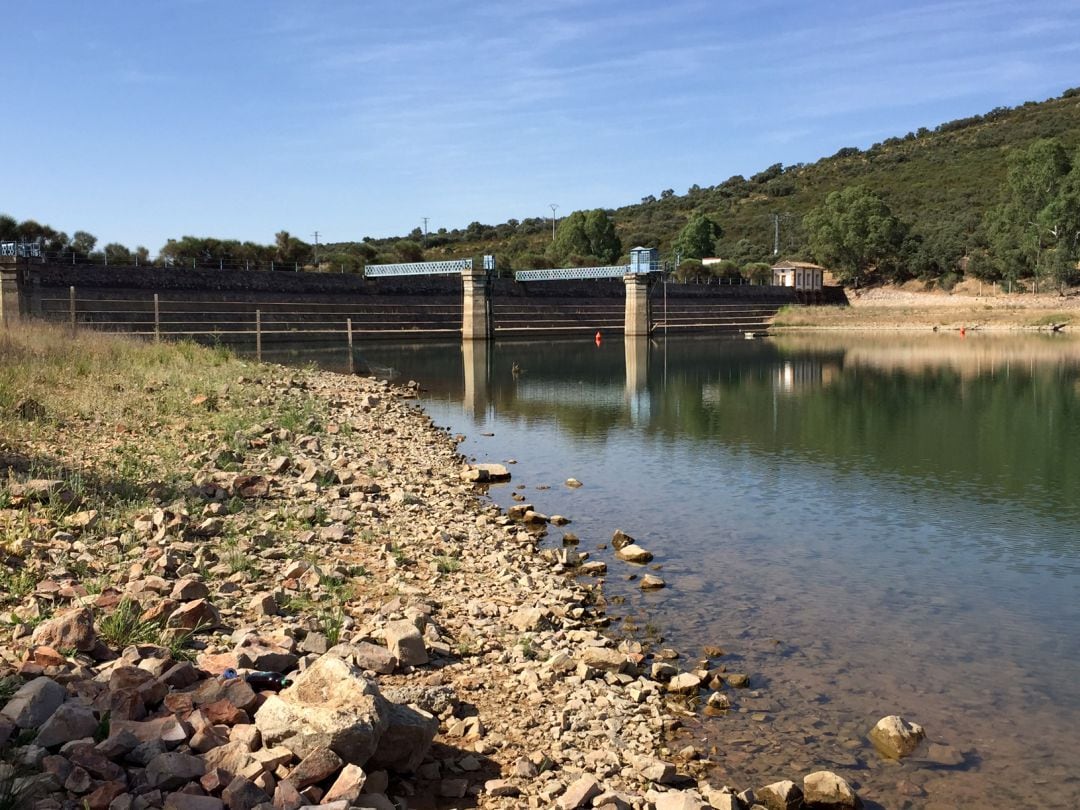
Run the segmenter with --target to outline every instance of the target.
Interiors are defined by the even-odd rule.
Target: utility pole
[[[423,236],[422,245],[426,247],[427,238],[428,234],[428,227],[429,217],[425,216],[421,218],[423,222]]]
[[[319,265],[318,251],[319,249],[319,238],[320,234],[317,230],[313,232],[314,242],[314,261],[317,268]]]
[[[555,226],[556,220],[555,213],[559,205],[553,203],[548,205],[552,211],[552,240],[554,243],[555,237]]]

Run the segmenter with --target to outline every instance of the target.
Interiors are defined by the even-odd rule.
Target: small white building
[[[799,291],[819,291],[823,290],[825,269],[817,265],[805,262],[789,261],[782,261],[772,266],[773,286],[791,287]]]

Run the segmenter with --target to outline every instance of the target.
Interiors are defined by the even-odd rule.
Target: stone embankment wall
[[[256,328],[256,310],[266,340],[339,339],[345,334],[347,318],[357,336],[393,338],[460,335],[462,312],[462,282],[456,275],[367,279],[355,275],[258,271],[46,265],[31,265],[21,269],[21,310],[49,320],[71,320],[73,287],[75,320],[99,329],[149,334],[155,331],[155,293],[158,298],[156,321],[161,334],[216,335],[222,339],[247,340]],[[621,279],[519,283],[500,277],[492,281],[493,322],[497,335],[524,335],[623,330],[625,286]],[[671,284],[655,284],[650,294],[654,326],[683,331],[763,329],[779,307],[797,301],[794,290],[778,287]]]

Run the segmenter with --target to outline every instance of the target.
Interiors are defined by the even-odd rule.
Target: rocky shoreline
[[[10,756],[0,775],[34,810],[228,810],[326,808],[591,807],[648,809],[854,807],[858,801],[848,782],[827,771],[766,786],[709,784],[707,753],[691,747],[670,752],[666,737],[699,702],[724,712],[729,689],[745,687],[745,676],[704,660],[683,671],[675,657],[654,657],[638,643],[608,636],[601,579],[575,578],[580,566],[595,577],[604,570],[571,547],[552,549],[541,542],[549,520],[524,505],[505,514],[482,500],[482,479],[494,472],[467,466],[449,437],[413,404],[415,387],[322,372],[251,366],[258,378],[241,377],[226,391],[194,398],[192,408],[225,408],[238,389],[255,385],[267,416],[228,435],[207,430],[187,453],[181,475],[191,482],[184,496],[122,518],[105,513],[63,478],[34,479],[32,470],[8,462],[8,494],[0,509],[10,580],[26,587],[0,611],[0,706],[0,743]],[[304,425],[287,430],[272,415],[285,407],[312,409]],[[20,419],[38,418],[33,404],[21,403]]]

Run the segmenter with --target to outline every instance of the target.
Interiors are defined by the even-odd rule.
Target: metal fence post
[[[261,362],[262,346],[261,321],[261,310],[257,309],[256,312],[256,358],[258,362]]]
[[[74,332],[76,328],[76,291],[75,286],[69,286],[69,311],[70,329]]]
[[[159,293],[154,293],[154,326],[155,342],[160,341],[160,308]]]

